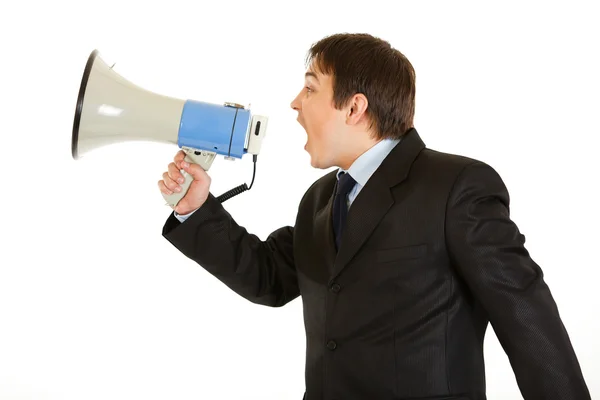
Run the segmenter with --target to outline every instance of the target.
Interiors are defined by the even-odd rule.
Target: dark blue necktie
[[[339,250],[343,229],[344,229],[348,212],[347,201],[347,196],[355,185],[356,181],[347,173],[342,173],[339,178],[334,199],[333,210],[333,225],[336,245]]]

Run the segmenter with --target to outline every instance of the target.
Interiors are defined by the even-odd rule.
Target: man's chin
[[[309,142],[307,142],[304,147],[305,152],[306,151],[310,158],[310,163],[313,168],[321,169],[325,169],[320,164],[318,158],[313,154],[309,148],[308,143]]]
[[[316,160],[315,158],[307,148],[306,144],[304,148],[304,149],[307,153],[309,157],[309,161],[311,166],[318,169]]]
[[[321,164],[317,159],[311,156],[310,157],[310,161],[311,167],[312,167],[316,169],[327,169],[322,165]]]

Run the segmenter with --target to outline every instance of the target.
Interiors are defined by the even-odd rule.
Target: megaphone
[[[72,156],[76,161],[97,148],[116,143],[137,140],[176,144],[186,153],[185,161],[198,164],[207,172],[218,154],[229,160],[241,159],[246,154],[253,154],[254,168],[265,135],[268,121],[266,116],[252,114],[250,110],[237,103],[216,104],[190,99],[180,99],[148,91],[123,78],[102,60],[97,49],[89,55],[83,74],[77,100],[72,135]],[[181,192],[163,196],[169,206],[174,207],[187,192],[193,178],[183,171],[185,178]],[[252,187],[254,176],[250,187],[243,184],[218,197],[219,201],[224,201]]]

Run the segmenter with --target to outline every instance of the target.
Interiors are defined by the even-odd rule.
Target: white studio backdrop
[[[542,267],[574,346],[593,397],[600,396],[599,291],[598,231],[600,223],[597,200],[600,166],[598,154],[600,78],[598,7],[594,2],[388,2],[254,2],[113,1],[4,2],[0,8],[0,127],[3,137],[0,153],[2,169],[0,279],[0,399],[70,400],[197,399],[300,400],[304,389],[305,339],[300,298],[277,310],[246,302],[180,253],[160,235],[169,212],[156,185],[178,148],[154,143],[126,143],[100,149],[75,162],[69,153],[76,98],[86,60],[93,48],[125,78],[155,93],[218,103],[229,101],[251,105],[252,111],[270,117],[253,189],[224,203],[238,223],[263,239],[276,228],[293,223],[298,202],[310,183],[328,171],[313,170],[303,148],[306,136],[289,105],[303,84],[304,58],[310,44],[328,34],[339,32],[368,32],[388,40],[411,60],[417,75],[417,102],[415,126],[429,148],[479,159],[492,165],[502,176],[511,194],[511,216],[527,239],[526,246],[534,260]],[[485,344],[489,400],[522,399],[509,363],[490,326]],[[219,194],[252,178],[251,158],[230,162],[219,157],[212,166],[213,192]]]

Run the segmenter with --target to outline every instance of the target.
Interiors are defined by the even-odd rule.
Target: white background
[[[388,40],[409,58],[417,73],[416,128],[429,148],[485,160],[501,174],[511,194],[511,216],[527,239],[526,247],[543,269],[573,343],[593,397],[600,395],[598,260],[600,218],[597,199],[600,165],[598,158],[600,63],[598,58],[599,18],[596,2],[446,2],[359,2],[165,1],[3,2],[0,11],[0,129],[2,134],[0,161],[2,169],[0,280],[0,399],[261,399],[301,399],[304,388],[305,340],[300,298],[278,310],[246,302],[176,250],[160,234],[169,211],[155,185],[178,149],[161,143],[126,143],[97,150],[77,162],[71,158],[71,134],[76,99],[86,58],[94,48],[120,74],[136,84],[160,94],[219,103],[230,101],[246,104],[270,118],[254,189],[224,203],[239,223],[263,239],[279,226],[293,224],[298,200],[313,181],[327,171],[312,169],[304,149],[305,134],[288,105],[303,85],[304,57],[310,44],[328,34],[338,32],[368,32]],[[489,399],[522,399],[506,356],[490,327],[485,344]],[[251,159],[229,162],[219,157],[211,169],[215,195],[251,179]]]

